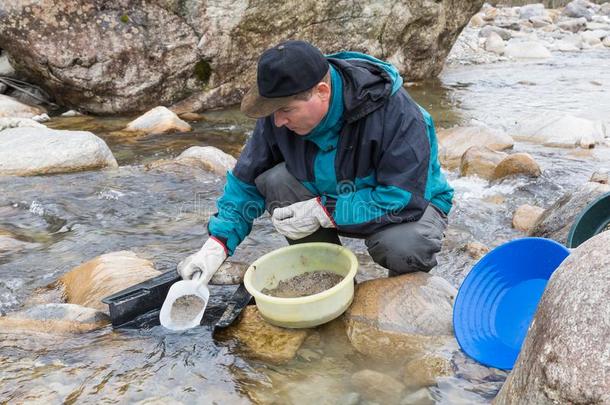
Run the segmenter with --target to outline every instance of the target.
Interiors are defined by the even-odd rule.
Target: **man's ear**
[[[330,85],[324,82],[321,82],[317,84],[316,89],[318,96],[324,101],[328,101],[330,100],[331,92]]]

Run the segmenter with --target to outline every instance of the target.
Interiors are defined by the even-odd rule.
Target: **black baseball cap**
[[[250,117],[255,118],[265,117],[284,106],[294,98],[294,96],[312,88],[322,80],[329,70],[329,63],[319,49],[307,42],[298,40],[291,40],[281,43],[263,52],[258,61],[256,82],[245,95],[241,104],[241,111]]]

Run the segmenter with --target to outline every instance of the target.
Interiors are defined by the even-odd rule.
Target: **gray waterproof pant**
[[[375,262],[389,270],[389,276],[393,276],[418,271],[428,272],[437,264],[436,255],[440,250],[444,231],[447,226],[447,216],[434,206],[430,204],[419,221],[387,225],[376,232],[365,236],[365,243],[372,258]],[[258,190],[265,198],[267,211],[271,214],[275,208],[281,207],[316,197],[286,170],[285,163],[281,163],[258,176],[255,181]],[[341,244],[337,230],[325,228],[321,228],[305,238],[297,240],[287,239],[289,244],[311,242],[326,242]],[[340,235],[351,237],[363,237],[346,234]]]

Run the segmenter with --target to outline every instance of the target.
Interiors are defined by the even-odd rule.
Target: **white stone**
[[[555,147],[565,147],[569,148],[578,146],[582,142],[588,145],[592,143],[596,144],[602,142],[604,138],[604,130],[601,122],[596,122],[566,114],[562,115],[554,116],[535,115],[519,124],[514,130],[513,136],[515,139],[538,143],[548,146]]]
[[[43,128],[47,127],[32,119],[28,118],[0,118],[0,131],[10,128],[24,127]]]
[[[50,117],[45,113],[38,115],[31,118],[32,120],[40,123],[49,121],[50,119]]]
[[[568,31],[575,33],[581,31],[586,27],[587,21],[585,18],[567,18],[569,19],[564,19],[558,22],[557,26],[563,30]]]
[[[583,46],[583,37],[579,34],[570,34],[561,39],[553,44],[554,49],[559,51],[566,52],[580,51]]]
[[[128,124],[124,130],[126,131],[145,132],[151,134],[155,134],[164,133],[172,131],[186,132],[192,130],[191,126],[187,123],[179,118],[176,114],[167,108],[162,106],[154,108]]]
[[[485,49],[486,51],[495,53],[500,55],[504,52],[505,48],[505,44],[502,38],[495,32],[491,32],[487,38],[485,42]]]
[[[610,47],[610,36],[605,38],[604,38],[603,42],[602,42],[604,46],[609,47]]]
[[[23,127],[7,129],[0,132],[0,175],[31,175],[68,172],[95,169],[107,167],[119,167],[112,153],[104,141],[90,132],[78,131],[55,130],[44,128]]]
[[[4,95],[0,94],[0,118],[6,117],[23,118],[31,118],[39,115],[45,113],[45,110],[39,107],[30,106],[22,103],[11,97]]]
[[[198,146],[193,146],[185,151],[176,158],[177,161],[187,163],[187,164],[192,163],[196,165],[202,165],[204,169],[211,171],[219,175],[225,175],[227,171],[232,170],[236,163],[236,159],[232,156],[215,147],[209,146],[202,147]]]
[[[12,76],[16,73],[14,69],[8,60],[8,57],[6,53],[2,53],[0,56],[0,76]]]
[[[537,4],[531,4],[523,6],[519,8],[519,18],[522,19],[527,20],[533,17],[548,17],[548,15],[543,4],[538,2]]]
[[[81,116],[82,114],[77,111],[73,110],[69,110],[60,115],[63,117],[68,117]]]
[[[542,58],[548,58],[552,56],[550,51],[540,42],[534,41],[523,41],[519,40],[511,39],[508,43],[505,50],[505,55],[512,58],[523,58],[527,59]]]

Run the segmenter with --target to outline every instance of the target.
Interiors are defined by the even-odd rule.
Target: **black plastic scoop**
[[[113,328],[143,328],[159,325],[159,312],[170,288],[174,283],[182,279],[175,271],[167,272],[104,298],[102,302],[109,305],[109,312]],[[212,326],[214,330],[229,327],[252,299],[243,284],[237,285],[208,285],[212,296],[200,324]]]

